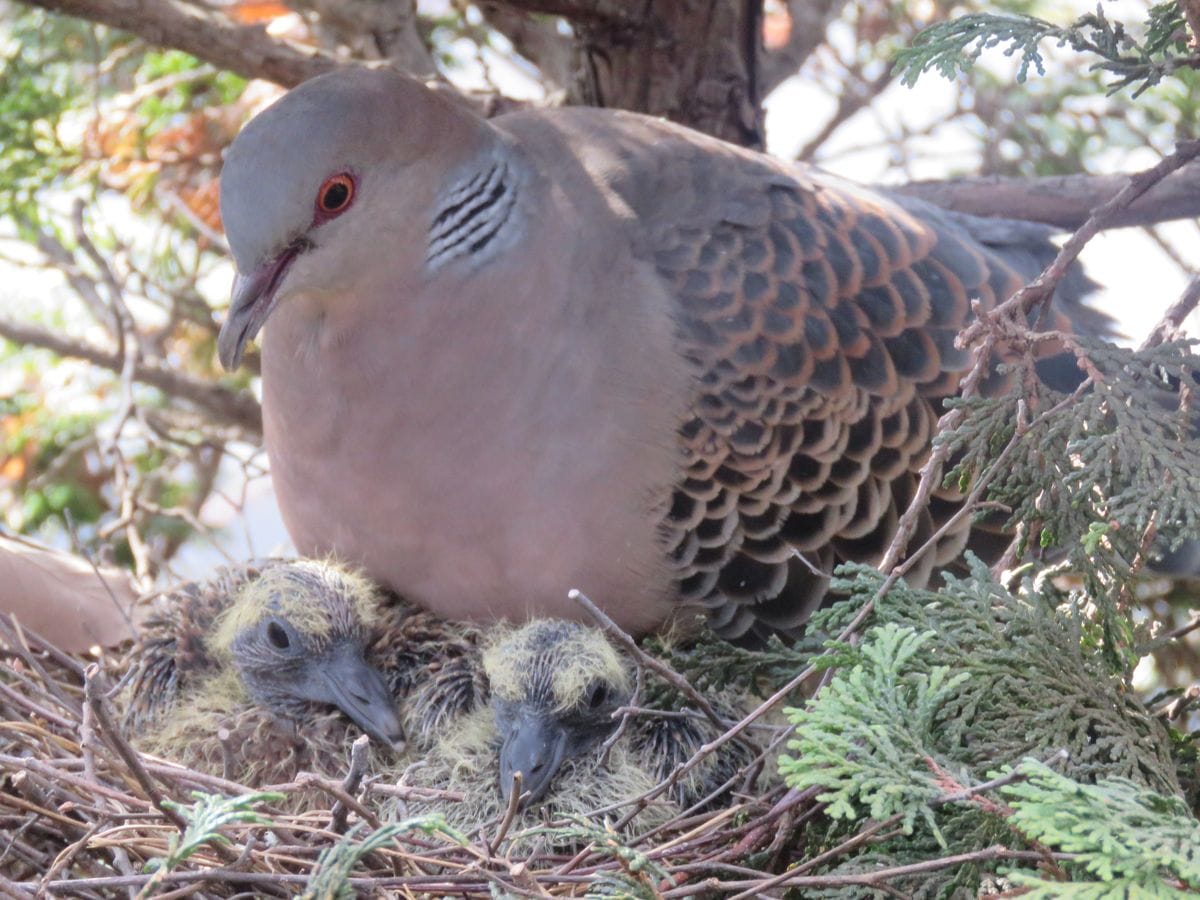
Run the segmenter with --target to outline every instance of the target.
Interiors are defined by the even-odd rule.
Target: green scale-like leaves
[[[1026,759],[1017,769],[1027,780],[1003,787],[1002,792],[1014,808],[1008,822],[1029,838],[1049,848],[1076,855],[1066,867],[1079,875],[1069,884],[1048,880],[1031,872],[1010,872],[1011,881],[1030,889],[1027,898],[1073,897],[1082,898],[1168,897],[1194,896],[1200,885],[1200,825],[1179,798],[1162,796],[1124,779],[1106,779],[1094,785],[1080,784],[1035,761]]]
[[[875,629],[859,651],[861,661],[839,672],[817,699],[804,708],[787,711],[797,727],[797,736],[787,745],[797,756],[781,758],[780,770],[795,789],[818,785],[829,788],[818,799],[828,804],[831,818],[856,818],[865,811],[876,820],[899,814],[909,834],[918,815],[935,831],[937,827],[928,804],[941,793],[934,772],[926,763],[939,710],[969,676],[965,671],[953,676],[947,666],[937,666],[926,672],[914,671],[910,664],[934,636],[891,624]]]
[[[1135,97],[1188,63],[1183,14],[1177,2],[1153,5],[1140,29],[1145,34],[1140,42],[1123,23],[1110,18],[1101,5],[1065,27],[1031,16],[988,12],[969,14],[938,23],[922,31],[907,48],[897,54],[895,72],[904,84],[913,86],[922,74],[933,69],[948,78],[970,71],[984,51],[1002,47],[1005,55],[1019,58],[1017,81],[1024,82],[1031,68],[1045,75],[1042,45],[1047,40],[1097,58],[1094,67],[1115,76],[1109,92],[1133,85]]]
[[[882,576],[868,567],[846,567],[836,587],[850,598],[814,618],[814,628],[835,635],[869,599],[875,598],[871,624],[858,648],[835,644],[823,663],[838,667],[828,684],[804,708],[789,711],[797,731],[779,768],[793,788],[820,786],[830,822],[825,838],[809,835],[822,846],[833,846],[863,828],[866,819],[889,820],[891,836],[846,858],[835,871],[840,875],[867,872],[1000,845],[1019,850],[1051,842],[1052,834],[1030,819],[1011,816],[990,790],[979,789],[1005,764],[1022,765],[1021,776],[1048,772],[1038,784],[1044,787],[1052,776],[1063,796],[1078,796],[1095,805],[1106,797],[1126,811],[1103,815],[1117,829],[1145,828],[1148,847],[1161,824],[1165,842],[1195,826],[1183,801],[1166,729],[1148,714],[1096,648],[1095,625],[1071,607],[1057,604],[1028,584],[1018,595],[993,580],[984,566],[974,560],[969,579],[949,578],[943,591],[913,590],[901,583],[876,599]],[[988,870],[975,862],[907,877],[896,886],[916,896],[949,897],[973,891]],[[1085,822],[1101,813],[1055,799],[1068,816]],[[1116,859],[1101,879],[1131,877]],[[1097,853],[1105,857],[1104,825],[1096,825]],[[1062,871],[1092,878],[1092,863]],[[1159,873],[1144,878],[1158,889],[1171,883]],[[1059,775],[1030,758],[1054,759]],[[1011,796],[1025,800],[1041,796],[1017,791]],[[1082,852],[1080,847],[1062,845],[1065,852]],[[1137,813],[1137,806],[1166,817]]]

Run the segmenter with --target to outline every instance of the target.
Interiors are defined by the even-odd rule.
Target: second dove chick
[[[486,681],[487,702],[461,705],[450,716],[430,716],[445,727],[425,734],[423,759],[405,768],[401,780],[410,785],[461,795],[461,801],[432,800],[409,803],[408,812],[441,811],[452,825],[466,831],[500,818],[510,805],[515,773],[519,772],[522,795],[515,829],[550,820],[605,812],[614,819],[622,814],[612,809],[635,799],[665,779],[673,769],[722,732],[716,725],[683,709],[633,714],[615,744],[605,746],[619,725],[618,711],[632,699],[635,665],[596,628],[565,620],[539,619],[515,629],[499,626],[485,635],[483,652],[461,659],[460,683]],[[718,790],[753,757],[745,745],[733,741],[711,755],[638,814],[631,826],[642,830],[668,820],[694,804],[723,802]],[[405,699],[410,708],[440,709],[455,696],[426,680]],[[737,717],[734,705],[720,698],[707,698],[732,721]],[[473,663],[479,670],[467,677]]]

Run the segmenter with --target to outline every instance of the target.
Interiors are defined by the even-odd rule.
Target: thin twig
[[[1035,851],[1012,850],[1001,845],[995,845],[984,849],[865,872],[840,875],[805,876],[786,873],[777,881],[777,885],[795,888],[831,888],[853,886],[866,886],[883,890],[886,882],[893,879],[945,869],[964,864],[1002,860],[1043,862],[1046,855]],[[740,896],[756,896],[763,888],[764,881],[725,881],[709,880],[705,885],[713,890],[751,892]],[[1077,857],[1073,853],[1053,853],[1052,859],[1070,862]],[[672,891],[662,893],[662,898],[688,897],[688,891]]]
[[[236,392],[216,384],[153,362],[134,361],[134,380],[194,404],[220,423],[234,426],[251,439],[261,438],[261,407],[248,392]],[[122,368],[122,360],[114,353],[79,340],[75,340],[30,324],[0,317],[0,335],[15,343],[44,348],[62,357],[81,359],[118,374]]]
[[[367,761],[370,738],[364,734],[355,739],[351,746],[349,768],[341,786],[345,793],[352,796],[358,791],[367,769]],[[348,807],[339,799],[332,808],[330,830],[337,834],[344,834],[347,826]]]
[[[626,732],[632,717],[643,710],[639,709],[645,681],[645,669],[641,666],[635,666],[635,683],[633,692],[627,704],[617,710],[612,714],[620,717],[617,727],[601,746],[599,754],[599,761],[601,766],[606,765],[610,753]]]
[[[1142,344],[1139,349],[1145,351],[1157,346],[1178,332],[1184,321],[1200,304],[1200,272],[1192,275],[1180,296],[1163,315]]]
[[[494,856],[497,850],[507,835],[524,798],[523,783],[523,773],[519,770],[512,773],[512,783],[507,807],[503,818],[493,839],[487,843],[488,856]]]
[[[105,704],[102,689],[97,689],[101,676],[99,666],[94,663],[85,668],[85,696],[106,738],[116,751],[151,801],[169,821],[183,832],[189,825],[182,815],[165,803],[166,799],[142,764],[138,755],[115,726]]]
[[[84,542],[80,540],[73,516],[69,508],[64,508],[62,514],[74,551],[84,559],[91,567],[97,579],[103,587],[114,607],[122,617],[129,632],[130,639],[136,639],[139,634],[128,609],[122,604],[108,581],[104,576],[94,556]]]
[[[1084,224],[1071,235],[1053,261],[1040,275],[1009,299],[981,317],[979,321],[965,329],[959,338],[959,346],[967,346],[978,340],[983,333],[1004,318],[1022,316],[1038,304],[1046,302],[1087,243],[1135,200],[1172,173],[1200,154],[1200,139],[1178,142],[1174,151],[1151,168],[1129,176],[1127,184],[1104,204],[1095,209]]]
[[[376,814],[367,808],[343,788],[341,784],[334,782],[315,773],[303,772],[298,774],[295,780],[298,785],[316,787],[326,792],[343,804],[375,829],[382,827],[382,823]]]
[[[648,654],[604,612],[579,589],[573,589],[568,592],[568,597],[584,609],[597,623],[603,632],[623,647],[638,664],[654,672],[685,696],[718,728],[723,730],[731,724],[721,718],[708,700],[667,663]]]

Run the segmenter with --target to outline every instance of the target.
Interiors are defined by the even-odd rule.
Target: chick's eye
[[[275,621],[270,621],[267,626],[266,631],[267,638],[270,644],[276,648],[282,650],[290,649],[291,641],[286,629],[279,623]]]
[[[590,710],[596,710],[603,706],[609,699],[608,691],[604,685],[600,684],[596,684],[590,688],[587,698],[587,705]]]
[[[348,174],[343,173],[329,177],[322,185],[318,192],[316,202],[318,213],[325,216],[338,214],[346,210],[354,199],[355,189],[354,179]]]

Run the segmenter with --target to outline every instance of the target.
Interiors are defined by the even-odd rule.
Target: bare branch
[[[374,813],[355,798],[339,783],[318,774],[309,772],[300,772],[296,778],[296,783],[300,785],[317,787],[332,796],[335,800],[335,806],[340,803],[344,808],[352,811],[371,827],[376,829],[382,827],[382,822]]]
[[[572,60],[573,50],[571,40],[559,32],[552,22],[533,18],[531,14],[513,9],[512,4],[494,2],[480,4],[480,9],[487,23],[505,36],[520,54],[537,66],[543,78],[555,88],[564,89],[569,85],[573,66]]]
[[[969,863],[989,862],[998,860],[1044,862],[1047,854],[1036,851],[1013,850],[998,844],[979,850],[945,856],[913,863],[853,873],[808,876],[794,875],[791,871],[771,880],[771,883],[796,888],[826,888],[856,886],[869,886],[878,890],[885,890],[887,881],[911,875],[924,873]],[[762,889],[763,879],[740,881],[709,882],[708,886],[729,890],[733,888],[746,888],[748,892],[737,896],[757,896]],[[664,891],[660,896],[670,898],[687,896],[686,890],[695,891],[694,887]],[[1075,859],[1074,853],[1055,853],[1049,855],[1055,860],[1069,861]]]
[[[824,41],[828,27],[840,14],[847,0],[790,0],[787,5],[791,26],[787,42],[783,46],[765,51],[762,59],[760,79],[761,95],[765,97],[785,80],[798,72],[808,58]]]
[[[364,734],[354,740],[351,747],[349,768],[340,788],[352,797],[359,789],[368,767],[368,755],[370,738]],[[347,825],[349,807],[339,800],[332,807],[330,831],[344,835]]]
[[[942,181],[918,181],[888,189],[895,192],[918,197],[943,207],[975,215],[1005,217],[1052,224],[1066,230],[1075,230],[1087,221],[1093,208],[1123,189],[1129,176],[1119,175],[1075,175],[1022,178],[991,176],[949,179]],[[1200,163],[1193,162],[1170,175],[1138,199],[1107,220],[1106,228],[1141,226],[1178,219],[1200,217]]]
[[[380,3],[375,0],[287,0],[286,5],[295,10],[312,14],[317,34],[333,36],[337,43],[349,49],[351,56],[358,59],[385,59],[412,74],[430,78],[438,73],[433,56],[421,37],[416,25],[417,17],[414,0]]]
[[[1096,206],[1085,221],[1066,242],[1052,264],[1035,280],[963,331],[958,341],[965,347],[977,340],[978,336],[1005,317],[1030,310],[1036,304],[1048,300],[1059,281],[1074,262],[1086,243],[1102,230],[1113,226],[1116,219],[1140,198],[1144,200],[1165,183],[1170,175],[1185,166],[1200,154],[1200,140],[1180,141],[1173,152],[1151,168],[1128,176],[1120,176],[1121,188],[1102,205]]]
[[[85,669],[85,696],[87,705],[98,722],[105,736],[112,742],[112,746],[129,768],[132,775],[136,778],[148,797],[165,817],[183,832],[187,827],[187,821],[175,810],[163,802],[166,798],[144,767],[140,758],[116,727],[106,705],[101,687],[102,677],[99,665],[91,662]]]
[[[271,37],[260,27],[245,27],[232,24],[221,16],[175,0],[25,0],[30,5],[125,30],[152,44],[172,47],[248,78],[261,78],[290,87],[343,64],[328,54]]]
[[[1166,312],[1139,349],[1146,350],[1158,345],[1172,336],[1179,330],[1183,322],[1200,304],[1200,274],[1193,274],[1180,297]]]
[[[186,374],[149,362],[137,362],[133,375],[136,381],[156,388],[171,396],[191,402],[218,421],[234,426],[246,432],[248,437],[256,439],[262,434],[261,407],[252,397]],[[71,339],[36,326],[0,317],[0,336],[18,344],[25,344],[47,349],[63,357],[81,359],[115,373],[121,373],[122,361],[117,354],[89,344]]]
[[[349,60],[343,61],[319,50],[271,37],[260,26],[238,26],[213,13],[209,13],[176,0],[22,0],[28,5],[125,30],[152,44],[179,49],[211,64],[249,78],[262,78],[288,88],[335,68],[358,64]],[[442,81],[429,81],[428,87],[488,118],[522,105],[494,93],[470,92],[466,95]],[[389,44],[392,62],[402,67],[411,65],[420,73],[424,68],[417,57],[395,56],[395,47]]]
[[[84,274],[77,262],[73,253],[48,229],[36,228],[36,245],[47,261],[59,271],[76,294],[85,304],[96,321],[102,323],[112,332],[113,324],[109,311],[94,282]],[[33,224],[26,220],[21,223],[24,227],[34,229]]]
[[[503,0],[506,6],[527,12],[562,16],[576,22],[613,26],[620,25],[632,27],[637,25],[642,17],[637,10],[641,4],[630,4],[617,0]]]
[[[799,160],[809,160],[842,124],[875,101],[879,96],[893,81],[893,72],[889,69],[869,81],[856,81],[852,89],[844,92],[839,96],[836,110],[819,132],[804,145],[797,154]]]
[[[667,663],[652,656],[640,648],[629,634],[625,632],[587,596],[577,589],[571,589],[568,593],[568,598],[580,605],[596,622],[603,632],[616,642],[633,657],[638,664],[651,670],[694,703],[710,722],[720,729],[725,729],[728,723],[721,718],[706,697],[698,691]]]

